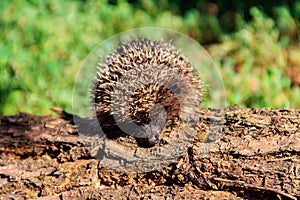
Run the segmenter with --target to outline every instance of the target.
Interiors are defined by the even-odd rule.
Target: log
[[[155,170],[146,172],[128,171],[120,171],[102,164],[101,160],[95,158],[80,139],[76,126],[69,121],[57,116],[36,116],[26,113],[21,113],[15,116],[0,116],[0,199],[143,199],[284,199],[300,199],[300,110],[292,109],[249,109],[232,106],[221,109],[201,109],[198,132],[192,143],[182,155],[171,163]]]

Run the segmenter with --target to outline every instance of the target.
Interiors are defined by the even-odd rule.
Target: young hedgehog
[[[193,67],[185,56],[181,55],[179,51],[171,43],[167,43],[152,40],[146,37],[139,37],[141,38],[131,40],[125,43],[120,43],[119,47],[105,58],[103,63],[99,65],[99,69],[92,88],[92,98],[94,110],[101,127],[108,137],[116,137],[112,134],[112,130],[134,136],[141,146],[149,147],[153,146],[157,143],[162,132],[171,132],[178,129],[183,121],[187,123],[194,117],[191,113],[197,112],[201,97],[201,81],[197,78],[193,72]]]

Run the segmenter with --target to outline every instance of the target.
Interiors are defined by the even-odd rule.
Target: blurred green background
[[[40,115],[51,114],[50,107],[57,106],[72,111],[72,90],[76,74],[80,66],[90,51],[102,41],[117,33],[134,28],[149,26],[156,26],[174,29],[188,35],[196,40],[208,50],[220,71],[224,81],[228,104],[237,104],[243,107],[271,107],[300,108],[300,1],[225,1],[217,0],[213,1],[155,0],[122,0],[98,1],[94,0],[68,1],[59,0],[43,1],[2,0],[0,6],[0,115],[9,115],[16,114],[21,111]]]

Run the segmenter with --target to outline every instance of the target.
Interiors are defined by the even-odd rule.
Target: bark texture
[[[188,149],[180,158],[168,165],[157,170],[143,173],[131,172],[119,172],[101,164],[101,162],[92,156],[80,140],[75,126],[68,121],[59,117],[49,116],[35,116],[25,113],[14,116],[0,117],[0,199],[134,199],[300,199],[300,110],[290,109],[242,109],[234,106],[223,109],[202,109],[200,118],[198,134]]]

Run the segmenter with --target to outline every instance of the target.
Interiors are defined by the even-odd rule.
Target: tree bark
[[[235,106],[222,109],[201,109],[201,115],[198,128],[199,130],[193,142],[180,158],[168,165],[152,171],[142,173],[133,171],[121,172],[107,166],[102,165],[101,160],[94,158],[79,138],[76,127],[67,120],[53,116],[35,116],[25,113],[14,116],[0,117],[0,199],[111,199],[218,199],[300,199],[300,110],[290,109],[242,109]]]

